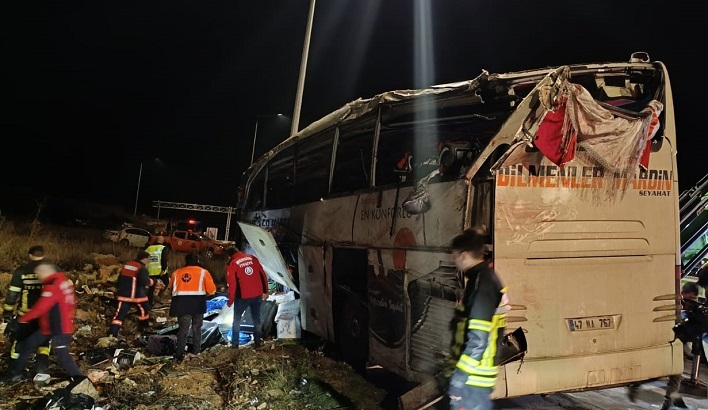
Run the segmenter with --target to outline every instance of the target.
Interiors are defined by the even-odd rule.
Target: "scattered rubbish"
[[[91,409],[98,410],[94,405],[99,396],[89,379],[83,378],[72,378],[71,382],[65,387],[55,389],[33,404],[32,409],[61,410]]]
[[[177,349],[177,336],[173,335],[150,335],[147,340],[146,348],[151,354],[156,355],[172,355],[176,353]]]
[[[95,384],[100,382],[109,376],[111,374],[107,371],[105,371],[93,369],[87,372],[87,376],[90,381]]]
[[[164,328],[156,329],[154,333],[158,335],[162,335],[170,333],[179,329],[179,325],[177,324],[172,324],[174,325],[165,326]]]
[[[84,395],[89,397],[94,400],[98,400],[99,396],[98,392],[92,384],[91,380],[86,377],[79,377],[75,378],[72,378],[72,380],[66,388],[73,395]]]
[[[137,383],[131,379],[129,378],[125,378],[124,380],[123,378],[123,383],[128,385],[132,387],[136,387],[137,385]]]
[[[35,386],[40,387],[40,388],[46,386],[51,377],[49,374],[41,373],[37,373],[33,379]]]
[[[165,317],[157,317],[155,320],[156,323],[165,323],[167,320],[167,318]]]
[[[301,336],[301,325],[299,316],[300,310],[300,299],[284,302],[278,305],[278,309],[274,319],[277,325],[277,339],[299,339]]]
[[[90,325],[86,325],[76,329],[75,334],[76,335],[86,336],[91,334],[92,330],[92,326]]]
[[[123,368],[130,367],[141,359],[141,353],[134,351],[130,351],[122,349],[116,349],[114,356],[113,363],[119,368]]]
[[[83,353],[84,359],[88,361],[90,364],[95,365],[99,363],[103,362],[113,357],[115,349],[103,348],[98,348],[96,349],[92,349],[87,351]]]

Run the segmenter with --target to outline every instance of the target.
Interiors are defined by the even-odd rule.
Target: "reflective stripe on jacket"
[[[199,266],[191,265],[175,270],[170,279],[169,284],[169,288],[172,292],[172,299],[170,307],[170,316],[176,316],[202,314],[206,312],[206,296],[216,293],[216,287],[209,271]]]
[[[508,307],[508,300],[506,296],[506,288],[502,286],[501,281],[488,262],[482,262],[464,273],[468,280],[464,301],[467,317],[466,326],[459,326],[454,339],[458,341],[464,338],[464,349],[456,365],[457,368],[468,374],[467,385],[485,388],[493,388],[499,367],[495,364],[495,358],[499,341],[506,325],[506,314]],[[466,332],[463,337],[458,332]]]
[[[217,291],[212,278],[207,270],[198,266],[186,266],[175,271],[170,279],[172,292],[172,296],[197,295],[202,295],[213,294]]]
[[[39,261],[33,261],[19,267],[12,275],[3,307],[4,312],[14,312],[15,306],[19,304],[17,311],[18,315],[22,315],[29,310],[40,297],[42,288],[42,284],[33,271]]]
[[[491,322],[475,319],[470,319],[467,326],[468,330],[479,330],[488,333],[488,343],[481,360],[476,360],[464,354],[460,358],[458,362],[457,367],[466,372],[469,376],[466,384],[481,387],[493,387],[495,383],[495,379],[498,373],[498,366],[495,365],[495,358],[500,338],[503,336],[503,330],[506,325],[507,298],[503,296],[500,304],[496,310]],[[506,293],[506,288],[503,288],[502,293]]]
[[[116,295],[116,299],[123,302],[136,303],[144,302],[148,300],[146,287],[151,286],[153,282],[149,277],[146,267],[139,261],[130,261],[125,263],[121,269],[118,279],[118,289]]]

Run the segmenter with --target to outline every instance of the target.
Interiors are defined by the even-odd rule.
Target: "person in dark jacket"
[[[134,305],[138,310],[138,326],[140,330],[144,330],[148,327],[150,306],[147,294],[147,288],[153,284],[153,279],[150,278],[146,266],[150,259],[150,254],[145,251],[139,251],[135,260],[130,261],[125,263],[121,269],[118,279],[118,288],[115,297],[118,303],[115,314],[110,325],[108,333],[109,336],[117,337],[124,320]]]
[[[39,329],[39,320],[37,319],[24,323],[18,323],[15,318],[15,309],[17,318],[23,315],[32,308],[41,295],[42,283],[37,277],[34,270],[38,263],[44,259],[44,248],[38,245],[29,248],[28,254],[29,262],[16,269],[13,273],[3,307],[3,317],[8,324],[6,328],[6,335],[12,342],[10,353],[11,362],[18,359],[19,355],[17,348],[18,343],[25,339]],[[35,360],[35,373],[46,373],[49,365],[50,341],[46,341],[37,348]]]
[[[242,252],[235,248],[230,248],[227,252],[230,258],[226,267],[226,276],[228,288],[228,296],[227,307],[235,304],[232,331],[232,346],[238,348],[241,319],[246,309],[250,308],[254,329],[254,347],[259,348],[261,344],[262,329],[261,322],[261,308],[262,302],[268,299],[268,283],[267,276],[262,266],[256,257]]]
[[[209,271],[200,265],[198,255],[194,253],[188,253],[185,258],[186,265],[174,271],[169,281],[169,288],[172,294],[172,299],[170,307],[170,316],[177,317],[179,328],[177,342],[177,352],[175,357],[179,362],[184,358],[186,343],[190,328],[192,332],[192,353],[197,354],[201,353],[201,331],[203,323],[203,316],[206,311],[206,303],[207,297],[216,293],[216,287]]]
[[[465,285],[465,296],[462,302],[466,326],[456,327],[457,332],[463,332],[465,336],[455,335],[454,339],[463,341],[459,358],[449,381],[448,393],[451,410],[492,410],[491,393],[495,383],[498,369],[495,359],[498,341],[502,337],[506,322],[506,315],[508,302],[505,294],[506,289],[489,262],[484,260],[485,235],[481,229],[471,228],[463,231],[452,240],[451,246],[456,265],[463,274]]]
[[[70,347],[74,330],[74,319],[76,304],[76,299],[73,284],[54,264],[48,261],[41,261],[35,267],[34,271],[43,285],[41,296],[29,311],[18,318],[18,323],[28,323],[34,319],[39,319],[39,329],[27,338],[20,342],[18,346],[19,358],[11,363],[11,382],[21,381],[24,376],[22,373],[31,353],[39,346],[51,339],[53,351],[56,355],[59,363],[68,374],[73,377],[86,377],[70,355]]]

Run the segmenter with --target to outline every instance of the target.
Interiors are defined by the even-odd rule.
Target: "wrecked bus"
[[[448,248],[451,238],[465,227],[478,226],[486,231],[488,255],[509,291],[508,333],[521,326],[529,343],[525,360],[501,367],[493,394],[494,398],[604,388],[683,372],[682,346],[671,331],[677,317],[677,294],[680,272],[675,122],[671,88],[666,67],[643,53],[634,53],[629,61],[572,65],[498,74],[484,71],[474,79],[422,89],[392,91],[349,103],[312,124],[262,156],[244,173],[238,218],[251,245],[260,259],[285,261],[274,275],[291,279],[300,296],[302,329],[333,342],[353,366],[379,365],[413,382],[428,382],[443,369],[452,335],[448,325],[463,287]],[[271,233],[273,244],[253,235],[256,231]]]

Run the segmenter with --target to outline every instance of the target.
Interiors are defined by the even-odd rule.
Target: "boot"
[[[628,387],[628,398],[632,403],[636,402],[639,391],[639,384],[634,383],[636,384],[630,384]]]
[[[139,332],[144,333],[153,333],[154,331],[149,325],[149,319],[145,320],[140,320],[138,321],[138,325],[137,327]]]
[[[688,407],[685,403],[681,397],[671,398],[673,397],[666,397],[664,402],[660,410],[664,410],[679,409],[688,408]]]
[[[35,373],[38,374],[48,374],[49,360],[49,356],[44,354],[37,354],[35,360]]]

